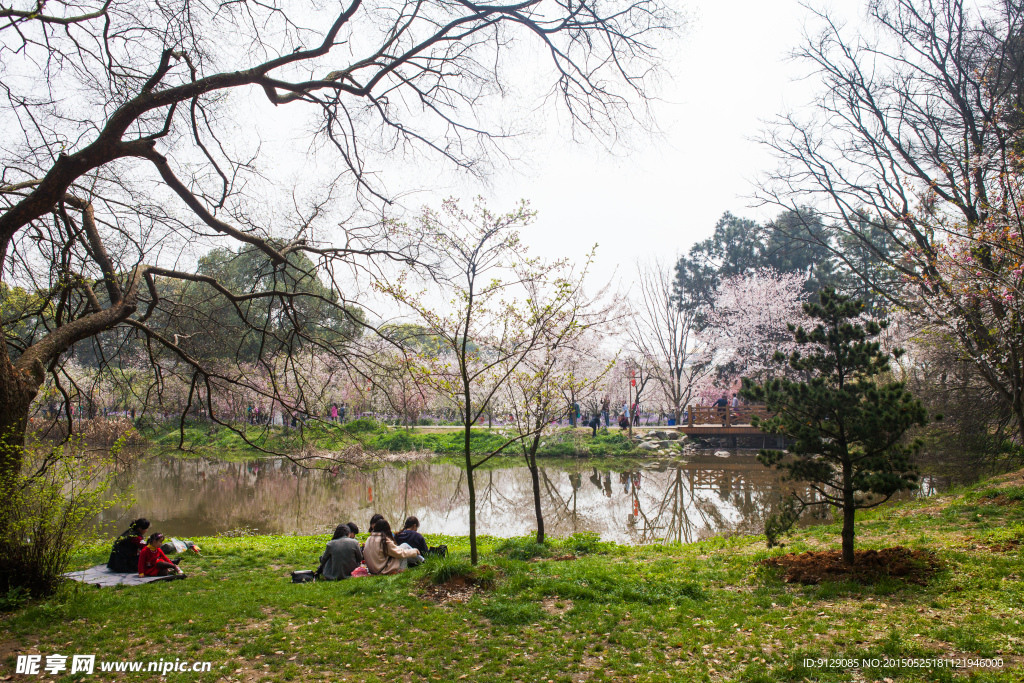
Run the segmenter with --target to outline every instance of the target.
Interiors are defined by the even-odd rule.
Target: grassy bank
[[[311,421],[303,430],[248,426],[245,437],[259,447],[276,452],[294,452],[307,446],[321,451],[342,452],[354,445],[372,452],[409,453],[426,453],[438,455],[452,455],[464,452],[464,434],[459,430],[438,430],[391,428],[372,420],[362,419],[339,425]],[[635,446],[617,430],[599,430],[597,437],[591,437],[591,430],[564,428],[545,439],[537,454],[542,457],[597,456],[617,456],[634,454]],[[189,423],[185,430],[185,448],[196,455],[220,457],[253,457],[262,455],[233,430],[206,423]],[[140,432],[145,439],[157,446],[169,450],[178,448],[180,436],[177,424],[164,423],[141,428]],[[501,447],[507,438],[496,431],[474,428],[471,432],[471,447],[474,453],[486,454]],[[518,457],[519,451],[509,448],[509,455]]]
[[[838,547],[837,526],[801,530],[784,549],[767,550],[761,538],[714,539],[692,545],[637,548],[613,546],[582,535],[539,547],[526,540],[483,539],[482,566],[469,587],[458,578],[468,571],[466,539],[427,536],[430,543],[447,542],[453,557],[392,577],[370,577],[335,583],[290,584],[288,571],[313,566],[326,537],[198,538],[205,556],[183,559],[189,579],[128,589],[70,588],[56,598],[4,616],[0,675],[11,674],[18,653],[98,654],[97,659],[211,661],[211,673],[167,674],[167,680],[306,681],[616,681],[876,681],[1020,680],[1024,658],[1024,603],[1020,543],[1024,537],[1024,477],[1019,473],[950,494],[859,516],[859,548],[905,547],[933,549],[943,568],[924,585],[887,578],[870,585],[839,581],[810,586],[784,583],[779,571],[757,567],[756,560],[784,553]],[[1003,658],[1003,669],[851,665],[849,660],[936,658]],[[105,548],[96,547],[75,558],[76,568],[104,560]],[[804,666],[807,659],[835,659],[834,666]],[[119,674],[119,679],[152,680],[152,674]]]

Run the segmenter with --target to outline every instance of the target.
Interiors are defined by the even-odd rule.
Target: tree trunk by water
[[[854,526],[856,509],[852,479],[853,478],[852,465],[848,460],[843,463],[843,509],[842,548],[843,560],[846,565],[853,565],[855,561],[854,550],[855,530]]]
[[[533,440],[527,460],[528,465],[531,475],[536,520],[537,524],[537,533],[536,537],[537,543],[543,543],[545,538],[545,531],[541,503],[539,480],[539,473],[536,460],[536,454],[539,444],[540,437],[539,434]]]
[[[469,399],[468,381],[467,379],[465,420],[464,429],[464,449],[468,488],[469,508],[469,527],[471,562],[474,566],[478,563],[478,553],[476,535],[476,494],[474,482],[474,465],[472,460],[471,445],[471,405]]]

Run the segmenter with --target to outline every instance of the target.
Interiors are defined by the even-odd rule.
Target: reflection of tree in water
[[[340,522],[355,521],[364,531],[369,516],[377,511],[399,526],[407,515],[419,516],[425,533],[466,534],[467,521],[466,474],[460,467],[446,463],[419,463],[362,471],[351,469],[305,470],[283,459],[238,462],[154,457],[140,460],[133,470],[117,480],[125,485],[134,484],[137,504],[127,512],[107,513],[98,521],[111,533],[119,532],[132,517],[147,516],[161,532],[182,536],[214,534],[243,526],[278,534],[327,532]],[[774,511],[782,492],[777,473],[760,465],[752,456],[733,456],[726,460],[696,456],[688,462],[667,461],[622,469],[623,461],[580,462],[581,468],[541,467],[542,506],[551,534],[566,535],[582,531],[596,531],[607,539],[633,543],[690,542],[717,533],[761,533],[765,518]],[[525,534],[536,527],[529,470],[521,466],[478,471],[480,533],[508,536]]]
[[[776,511],[782,499],[780,478],[776,472],[766,469],[750,457],[732,456],[728,462],[696,462],[664,461],[645,467],[646,473],[667,473],[665,477],[647,477],[648,486],[644,496],[640,490],[641,469],[619,474],[624,490],[630,496],[633,508],[626,520],[634,543],[671,542],[686,543],[719,534],[762,534],[766,519]]]

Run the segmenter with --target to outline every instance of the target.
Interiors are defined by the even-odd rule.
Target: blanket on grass
[[[185,575],[172,575],[160,577],[140,577],[137,572],[127,573],[118,573],[110,571],[105,564],[99,564],[88,569],[64,574],[66,578],[84,583],[88,585],[94,585],[100,587],[110,587],[120,585],[135,586],[158,581],[165,581],[185,578]]]

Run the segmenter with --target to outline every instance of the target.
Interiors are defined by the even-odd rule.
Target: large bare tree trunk
[[[34,367],[32,371],[26,371],[15,367],[10,359],[5,339],[0,334],[0,492],[6,489],[19,475],[22,467],[26,432],[31,404],[43,379],[41,366]]]

